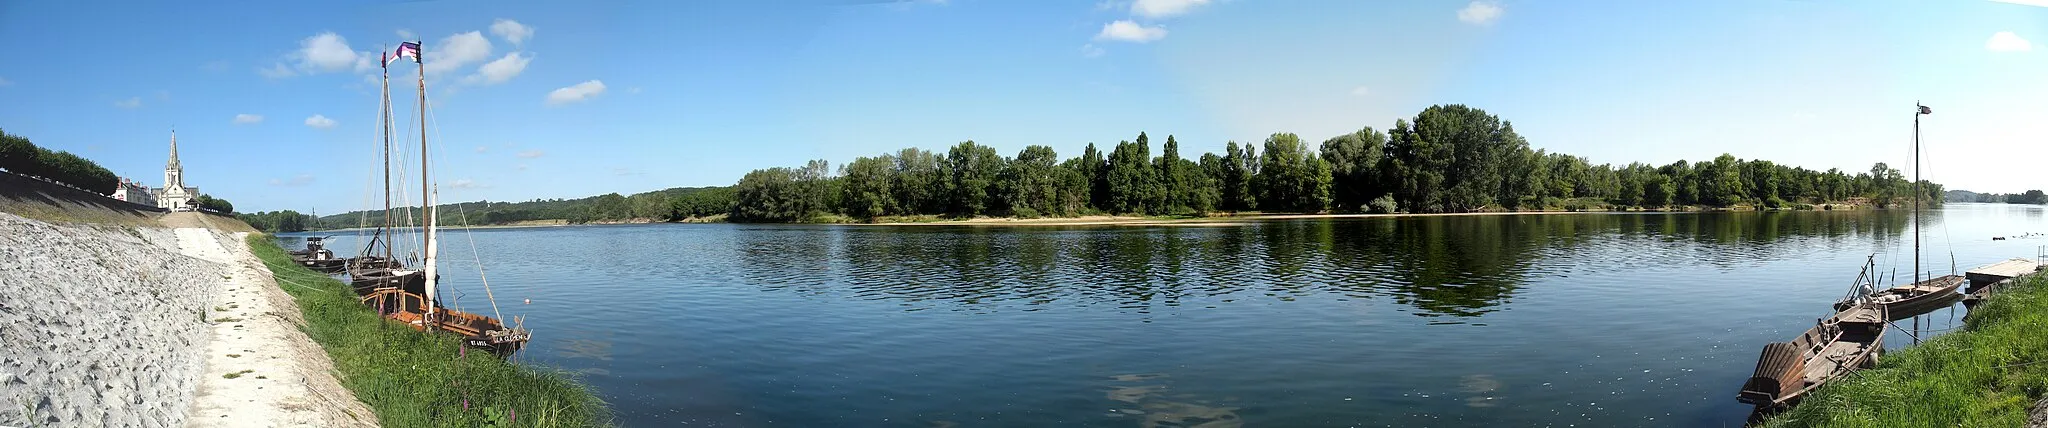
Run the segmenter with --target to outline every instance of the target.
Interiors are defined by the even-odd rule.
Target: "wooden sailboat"
[[[1919,116],[1931,114],[1930,108],[1916,104],[1914,153],[1915,161],[1913,207],[1914,267],[1912,283],[1888,288],[1878,289],[1860,280],[1857,293],[1836,303],[1836,309],[1841,310],[1861,302],[1868,302],[1885,307],[1893,320],[1905,319],[1952,306],[1965,296],[1958,292],[1966,282],[1963,276],[1953,274],[1923,279],[1920,264],[1920,205],[1921,193],[1919,171]]]
[[[392,110],[387,66],[383,75],[380,105],[380,130],[382,134],[383,193],[384,209],[383,215],[358,256],[350,260],[345,268],[350,278],[351,286],[358,295],[364,295],[380,288],[408,288],[423,289],[423,279],[404,270],[404,263],[397,258],[392,247],[397,226],[392,205],[391,194]]]
[[[426,130],[426,105],[424,82],[424,67],[420,57],[421,44],[417,41],[400,44],[399,53],[391,59],[410,56],[421,66],[418,90],[421,130],[420,170],[423,225],[422,259],[418,269],[404,269],[397,266],[364,269],[353,281],[363,303],[373,307],[390,319],[399,321],[423,331],[444,331],[463,337],[466,345],[485,349],[501,356],[508,356],[521,348],[530,338],[530,333],[521,326],[507,327],[499,318],[467,312],[444,306],[438,295],[439,276],[437,270],[439,235],[438,215],[430,168],[430,154]],[[386,188],[389,188],[388,148],[389,122],[386,122]],[[384,78],[386,111],[389,112],[388,67]],[[385,261],[392,261],[388,240],[384,245]],[[387,192],[386,231],[390,224]]]

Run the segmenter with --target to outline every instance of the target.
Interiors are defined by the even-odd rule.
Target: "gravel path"
[[[247,233],[218,237],[208,229],[179,228],[178,233],[181,251],[195,258],[221,260],[231,272],[211,312],[213,339],[206,349],[205,365],[187,425],[198,427],[267,427],[296,426],[319,427],[374,426],[374,415],[338,383],[327,355],[298,328],[302,321],[294,301],[279,288],[279,284],[257,258],[250,254],[243,240]]]

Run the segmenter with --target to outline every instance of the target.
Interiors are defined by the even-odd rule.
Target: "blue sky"
[[[1873,161],[1910,166],[1910,104],[1917,100],[1936,108],[1925,124],[1927,177],[1963,189],[2004,192],[2048,187],[2036,171],[2048,147],[2048,47],[2048,7],[1989,1],[1270,1],[1255,0],[953,1],[601,2],[546,4],[453,1],[250,4],[197,2],[0,2],[0,95],[0,129],[97,160],[122,176],[159,184],[171,127],[177,127],[188,182],[252,210],[343,211],[367,207],[377,145],[377,55],[412,34],[426,43],[436,167],[445,200],[563,198],[731,183],[750,169],[871,155],[909,146],[938,150],[969,138],[1009,154],[1038,143],[1071,157],[1088,143],[1111,144],[1148,131],[1156,144],[1172,133],[1188,152],[1220,151],[1226,141],[1257,141],[1274,132],[1295,132],[1314,142],[1368,125],[1380,129],[1431,104],[1464,103],[1501,115],[1537,147],[1617,163],[1707,159],[1724,152],[1818,169],[1866,170]],[[398,133],[417,135],[412,104],[417,66],[405,62],[392,71]]]

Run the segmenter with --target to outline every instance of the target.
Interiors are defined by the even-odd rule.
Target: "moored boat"
[[[1890,317],[1883,306],[1872,303],[1859,303],[1822,320],[1793,340],[1768,344],[1763,349],[1755,370],[1738,394],[1738,401],[1753,405],[1760,412],[1790,407],[1810,392],[1857,369],[1874,367],[1882,350],[1882,339]]]

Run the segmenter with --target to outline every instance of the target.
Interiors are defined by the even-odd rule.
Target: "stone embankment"
[[[236,233],[201,227],[164,228],[129,224],[51,223],[0,212],[0,427],[78,426],[135,427],[198,426],[363,426],[375,417],[334,380],[323,351],[296,328],[297,310]]]

